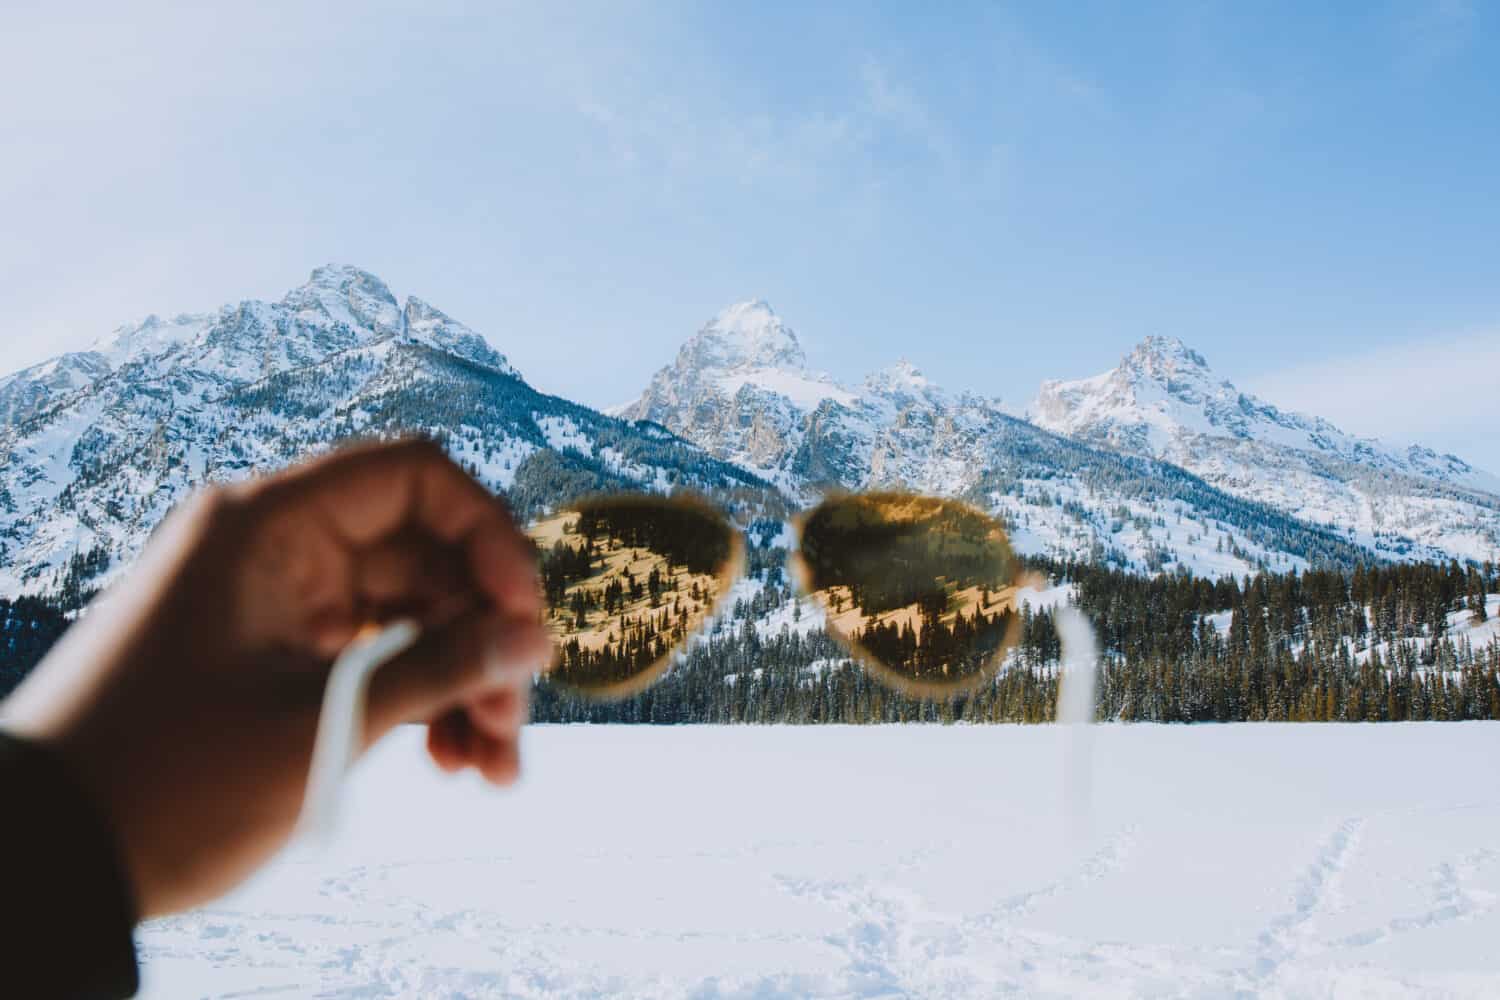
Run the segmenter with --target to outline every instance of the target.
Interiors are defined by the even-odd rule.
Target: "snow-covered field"
[[[466,778],[443,779],[423,759],[417,732],[401,732],[382,745],[357,775],[342,837],[324,854],[296,848],[248,887],[208,910],[148,924],[139,935],[147,997],[709,997],[1264,996],[1291,997],[1500,996],[1500,723],[1372,725],[1102,726],[1080,732],[1066,727],[535,727],[527,733],[527,778],[516,792],[495,793]],[[1090,747],[1091,791],[1062,783],[1065,754]]]

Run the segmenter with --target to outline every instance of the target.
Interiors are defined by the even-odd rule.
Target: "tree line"
[[[1020,557],[1021,566],[1071,586],[1075,601],[1094,623],[1103,646],[1097,688],[1097,717],[1126,721],[1371,720],[1500,718],[1500,641],[1470,638],[1466,626],[1487,621],[1500,579],[1494,564],[1424,563],[1367,564],[1209,579],[1181,571],[1144,576],[1098,561]],[[1044,722],[1054,717],[1059,649],[1047,609],[1021,608],[1019,640],[993,681],[955,699],[912,699],[888,690],[864,672],[832,638],[796,619],[816,613],[807,599],[795,604],[783,566],[787,551],[778,544],[787,512],[766,500],[775,495],[754,485],[710,491],[714,501],[748,521],[747,569],[761,587],[721,615],[656,685],[621,703],[591,701],[541,679],[533,709],[538,721],[858,723],[892,721]],[[77,553],[65,569],[63,591],[50,597],[0,601],[0,697],[7,693],[64,632],[72,613],[91,595],[94,576],[109,565],[103,550]],[[529,460],[538,486],[565,467],[581,475],[591,467],[583,456],[542,451]],[[682,616],[675,611],[652,628],[671,637]],[[656,656],[655,641],[631,653],[633,657]],[[907,644],[898,627],[889,642]]]
[[[1028,567],[1073,586],[1076,602],[1095,624],[1103,648],[1098,667],[1096,719],[1163,722],[1252,721],[1376,721],[1500,719],[1500,641],[1472,642],[1462,626],[1487,622],[1486,597],[1500,590],[1494,565],[1399,564],[1209,580],[1183,572],[1147,578],[1091,564],[1027,557]],[[542,678],[535,694],[534,719],[547,722],[706,723],[1048,722],[1055,718],[1060,650],[1050,610],[1022,605],[1018,642],[992,681],[952,700],[906,698],[875,681],[822,629],[802,629],[795,620],[770,632],[764,623],[793,596],[780,583],[769,583],[750,600],[741,600],[650,689],[623,702],[590,701]]]

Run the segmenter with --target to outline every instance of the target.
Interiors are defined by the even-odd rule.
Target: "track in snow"
[[[206,910],[149,924],[140,934],[147,997],[795,997],[1500,995],[1500,792],[1475,769],[1498,759],[1500,724],[1476,723],[1367,726],[1106,726],[1095,729],[1091,842],[1068,837],[1062,776],[1066,731],[1057,727],[692,728],[536,727],[527,734],[528,780],[512,794],[438,776],[422,761],[418,733],[401,732],[358,772],[345,831],[326,855],[292,851],[254,883]]]

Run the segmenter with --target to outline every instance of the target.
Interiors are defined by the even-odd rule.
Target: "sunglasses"
[[[934,699],[964,696],[993,679],[1020,635],[1021,566],[999,521],[960,501],[902,492],[873,492],[828,497],[798,519],[791,569],[802,590],[821,607],[829,633],[874,677],[906,695]],[[537,550],[544,600],[544,621],[557,650],[546,680],[586,698],[619,699],[641,692],[666,672],[679,652],[715,618],[744,570],[746,540],[726,514],[698,497],[619,494],[585,498],[540,518],[526,530]],[[419,627],[400,620],[354,642],[335,662],[325,690],[303,819],[309,828],[329,830],[341,778],[355,755],[363,724],[364,693],[372,673],[417,640]],[[1058,618],[1064,646],[1093,647],[1093,636],[1080,614]]]

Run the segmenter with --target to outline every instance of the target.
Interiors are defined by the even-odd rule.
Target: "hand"
[[[473,767],[498,786],[518,776],[518,732],[527,715],[531,676],[546,665],[551,643],[539,622],[541,605],[532,550],[499,502],[427,442],[352,447],[265,479],[205,490],[167,518],[133,569],[88,611],[4,706],[8,726],[52,744],[68,759],[117,832],[142,918],[207,902],[242,881],[288,840],[302,801],[322,689],[331,660],[363,625],[400,616],[416,617],[425,627],[417,645],[374,675],[368,704],[366,747],[400,722],[426,722],[430,755],[445,771]]]

